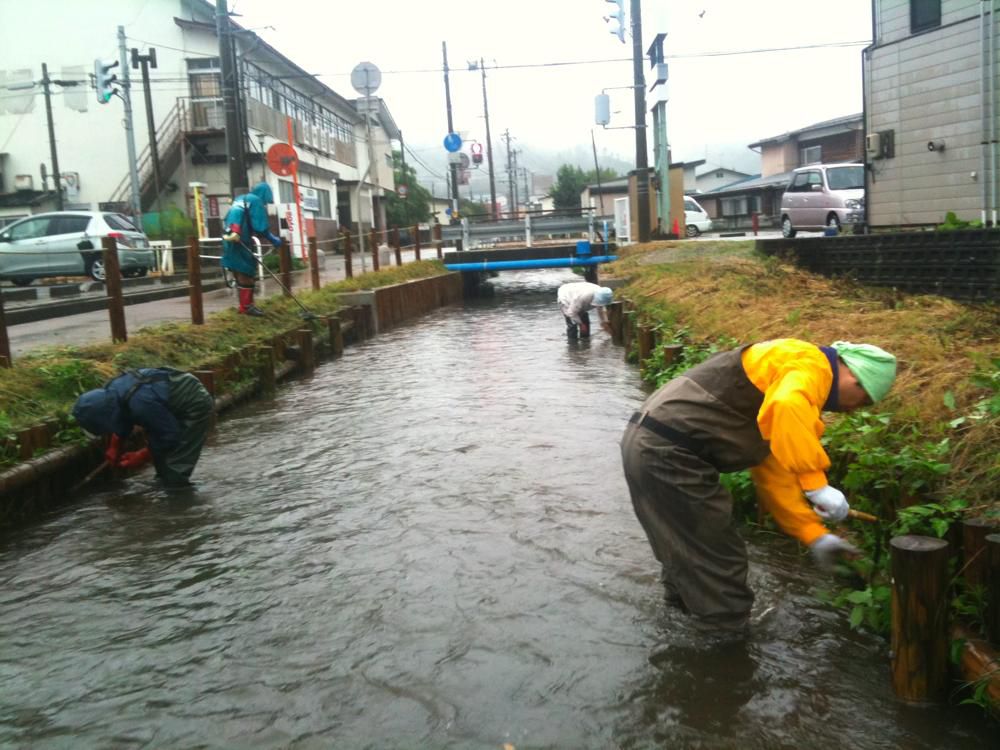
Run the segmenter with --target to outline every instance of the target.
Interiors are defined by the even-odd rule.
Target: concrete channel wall
[[[357,342],[399,323],[462,300],[462,281],[460,273],[450,273],[366,291],[339,295],[344,307],[334,316],[323,318],[311,325],[305,323],[275,337],[272,341],[253,345],[192,371],[213,395],[217,414],[235,405],[271,391],[277,382],[298,373],[311,371],[320,357],[339,357],[345,344]],[[54,431],[50,425],[40,425],[19,435],[24,455],[45,451],[0,474],[0,530],[6,530],[36,519],[48,511],[73,500],[79,487],[103,462],[103,441],[96,438],[85,444],[68,445],[47,450]],[[248,370],[256,374],[247,379]]]

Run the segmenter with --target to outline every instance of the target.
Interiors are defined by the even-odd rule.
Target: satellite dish
[[[379,88],[381,81],[381,73],[378,67],[372,63],[367,61],[359,63],[352,71],[351,76],[351,83],[354,89],[359,93],[367,97],[371,96]]]

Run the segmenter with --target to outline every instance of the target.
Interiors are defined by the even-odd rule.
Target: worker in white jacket
[[[558,291],[557,300],[566,322],[567,336],[571,339],[590,337],[590,327],[589,310],[596,308],[604,330],[610,333],[610,328],[606,306],[612,302],[613,294],[612,289],[588,282],[571,282],[561,286]]]

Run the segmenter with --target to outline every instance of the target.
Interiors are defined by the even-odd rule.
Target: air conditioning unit
[[[881,134],[876,132],[877,133],[870,133],[866,135],[866,154],[871,159],[879,159],[883,157],[882,139]]]

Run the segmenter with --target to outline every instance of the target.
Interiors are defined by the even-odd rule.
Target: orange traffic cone
[[[672,233],[675,237],[680,238],[680,229],[678,220],[675,218],[673,222],[672,229]]]

